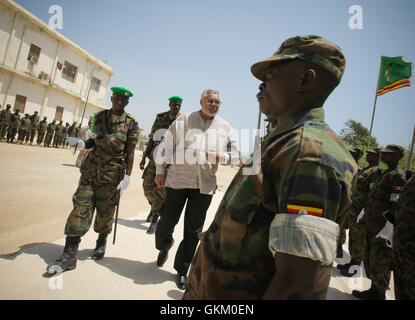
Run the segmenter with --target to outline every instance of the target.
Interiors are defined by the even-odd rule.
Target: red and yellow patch
[[[288,204],[287,207],[287,211],[288,213],[305,214],[321,217],[323,213],[323,209],[305,206],[294,205]]]

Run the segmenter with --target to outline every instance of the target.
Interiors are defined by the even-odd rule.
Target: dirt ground
[[[72,196],[76,189],[80,175],[79,169],[74,165],[78,154],[73,155],[73,149],[60,149],[1,143],[0,145],[0,254],[9,254],[18,251],[20,247],[26,244],[36,242],[52,242],[63,237],[64,228],[67,217],[72,209]],[[142,152],[137,150],[135,154],[134,168],[130,185],[121,198],[119,217],[124,218],[132,217],[143,211],[150,209],[143,192],[141,176],[142,172],[138,166],[142,156]],[[218,176],[218,183],[220,191],[226,188],[237,170],[229,167],[221,167]]]

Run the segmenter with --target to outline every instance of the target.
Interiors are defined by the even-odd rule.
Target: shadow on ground
[[[102,260],[96,261],[96,263],[107,268],[113,272],[119,274],[120,276],[132,279],[135,283],[143,285],[154,284],[158,284],[162,283],[166,281],[175,281],[175,275],[170,272],[161,269],[156,266],[156,262],[150,262],[146,263],[134,260],[135,261],[122,258],[114,257],[104,257]]]
[[[130,220],[118,218],[117,223],[119,223],[119,224],[127,227],[134,228],[146,231],[148,228],[150,224],[151,223],[146,222],[146,220],[145,219],[139,220],[140,219],[134,220]]]

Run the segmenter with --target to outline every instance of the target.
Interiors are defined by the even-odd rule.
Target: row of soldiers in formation
[[[414,187],[415,177],[410,170],[404,173],[398,166],[399,160],[404,156],[404,149],[398,145],[388,145],[384,149],[366,150],[367,167],[358,170],[358,178],[353,191],[352,202],[341,228],[337,251],[337,258],[343,258],[343,251],[342,247],[346,239],[345,230],[349,230],[349,240],[348,247],[351,258],[350,262],[345,264],[338,264],[337,267],[343,276],[352,277],[357,273],[362,262],[366,276],[371,280],[371,288],[365,291],[353,290],[352,294],[360,299],[371,300],[384,300],[388,289],[392,270],[394,273],[395,299],[415,299],[415,276],[413,272],[415,265],[415,242],[413,226],[415,219],[414,213],[415,201]],[[362,156],[363,151],[355,147],[350,152],[357,163]],[[380,161],[387,165],[387,169],[383,170],[378,166]]]
[[[67,121],[64,127],[62,119],[57,125],[56,120],[54,120],[48,124],[46,115],[41,121],[36,110],[31,116],[27,112],[22,118],[20,115],[20,109],[16,108],[14,114],[10,110],[12,105],[8,104],[5,109],[0,112],[0,141],[2,142],[13,143],[17,133],[18,134],[16,144],[28,144],[33,145],[37,133],[36,145],[40,147],[43,142],[44,147],[65,148],[69,148],[66,137],[79,137],[79,126],[77,126],[75,121],[71,126]]]

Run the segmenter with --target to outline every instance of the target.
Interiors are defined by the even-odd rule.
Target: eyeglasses
[[[206,100],[209,104],[213,104],[220,105],[223,103],[220,101],[215,99],[205,98],[205,102]]]

